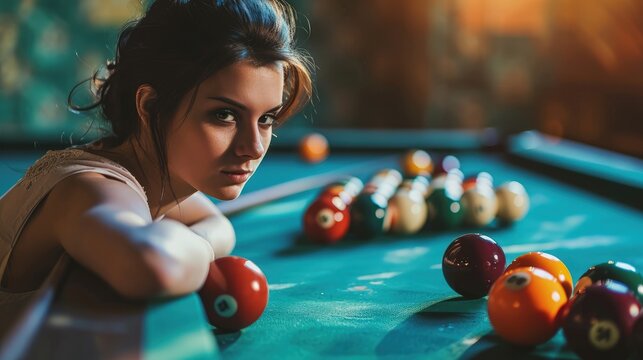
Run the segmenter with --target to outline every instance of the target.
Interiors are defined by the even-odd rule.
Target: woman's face
[[[264,157],[272,138],[272,126],[281,107],[284,83],[283,78],[283,68],[278,65],[255,66],[248,62],[238,62],[220,70],[203,82],[198,88],[193,106],[189,108],[192,93],[188,93],[182,101],[172,121],[168,137],[168,166],[173,185],[190,187],[222,200],[229,200],[237,197]]]

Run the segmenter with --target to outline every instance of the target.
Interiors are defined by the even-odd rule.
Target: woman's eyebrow
[[[221,101],[236,107],[242,110],[242,111],[246,111],[249,109],[244,105],[234,100],[223,96],[212,96],[207,98],[210,99]],[[266,112],[275,112],[279,110],[283,105],[283,103],[281,103],[271,109],[270,109]]]
[[[236,101],[226,97],[220,96],[210,96],[212,97],[208,97],[208,99],[218,100],[219,101],[227,103],[241,109],[242,110],[247,110],[247,107],[244,105]]]

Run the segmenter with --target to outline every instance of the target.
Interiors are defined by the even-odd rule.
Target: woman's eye
[[[262,116],[259,121],[260,124],[263,125],[270,126],[275,125],[278,123],[276,119],[276,116],[271,114],[267,114],[267,115]]]
[[[226,122],[230,122],[235,121],[235,113],[230,110],[220,110],[213,112],[213,114],[214,118],[218,120]]]

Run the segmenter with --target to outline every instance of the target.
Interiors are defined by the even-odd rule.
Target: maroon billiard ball
[[[501,247],[490,237],[480,234],[465,234],[455,239],[447,248],[443,256],[442,269],[444,276],[449,286],[464,297],[471,298],[478,298],[486,296],[494,281],[504,273],[506,261],[505,255]]]
[[[338,196],[330,194],[326,194],[313,201],[306,210],[304,214],[303,223],[304,233],[309,240],[320,243],[329,244],[335,243],[345,236],[348,231],[350,224],[350,212],[348,207],[344,201]]]
[[[438,160],[433,167],[433,171],[432,175],[434,178],[442,174],[447,174],[451,169],[460,169],[460,162],[458,158],[452,155],[446,155]]]
[[[641,311],[638,316],[634,323],[630,340],[632,353],[632,359],[643,359],[643,311]]]
[[[629,342],[635,320],[640,311],[640,305],[633,294],[629,292],[626,286],[616,282],[609,281],[601,285],[590,285],[581,293],[573,297],[570,303],[563,308],[562,323],[563,332],[569,346],[583,359],[626,359],[629,351]]]
[[[199,295],[203,304],[210,324],[220,329],[237,331],[244,328],[255,322],[262,314],[267,304],[269,293],[267,280],[260,268],[251,261],[237,256],[225,256],[217,259],[210,264],[209,272],[203,287],[199,290]]]

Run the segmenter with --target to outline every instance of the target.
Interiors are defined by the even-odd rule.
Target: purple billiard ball
[[[604,284],[598,285],[589,285],[584,292],[574,296],[569,304],[563,309],[562,322],[563,332],[569,346],[583,359],[626,359],[629,351],[629,342],[635,320],[640,311],[640,305],[633,294],[629,292],[626,286],[617,282],[608,281]]]
[[[487,295],[490,288],[495,280],[504,272],[506,261],[505,255],[501,247],[490,237],[480,234],[465,234],[455,239],[447,248],[443,256],[442,269],[444,276],[449,286],[464,297],[471,298],[479,298]]]

